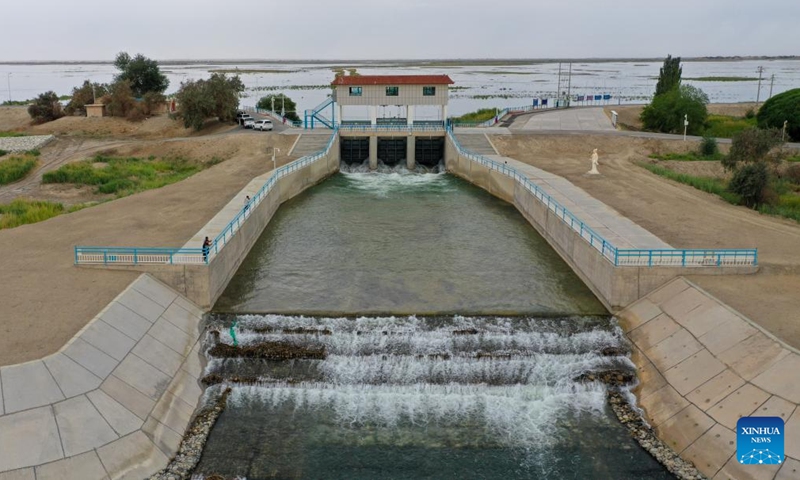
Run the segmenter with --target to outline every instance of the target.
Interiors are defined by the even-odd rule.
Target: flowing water
[[[239,348],[273,352],[263,358],[231,358],[211,348],[206,374],[223,383],[209,388],[209,399],[225,385],[233,388],[226,407],[212,431],[196,472],[254,479],[531,479],[536,478],[665,479],[671,476],[634,442],[606,405],[606,385],[585,376],[602,372],[634,372],[621,331],[590,292],[513,207],[460,180],[439,172],[423,174],[383,168],[384,173],[367,173],[356,167],[332,178],[282,206],[217,305],[210,323],[220,331],[219,342],[232,345],[231,323]]]

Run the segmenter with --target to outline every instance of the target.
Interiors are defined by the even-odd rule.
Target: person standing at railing
[[[206,236],[202,246],[202,249],[203,259],[206,264],[208,260],[208,257],[212,243],[208,236]]]
[[[251,200],[249,196],[249,195],[245,197],[244,204],[244,209],[245,215],[246,215],[250,207],[250,204]]]

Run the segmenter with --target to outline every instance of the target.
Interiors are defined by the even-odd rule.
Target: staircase
[[[474,153],[482,155],[498,155],[494,148],[484,133],[456,133],[455,136],[462,147]]]
[[[314,154],[324,149],[330,139],[330,133],[328,132],[318,134],[314,133],[307,133],[301,134],[293,149],[289,152],[289,156],[296,158]]]
[[[314,108],[309,110],[305,110],[304,119],[304,129],[314,129],[317,123],[333,130],[335,121],[334,120],[334,98],[331,96]],[[325,116],[322,112],[330,106],[330,118]]]

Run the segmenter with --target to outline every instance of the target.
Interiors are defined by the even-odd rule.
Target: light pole
[[[276,156],[275,158],[276,151],[280,153],[280,149],[273,147],[272,156],[273,167],[273,171],[276,170]]]
[[[783,124],[782,133],[782,143],[785,139],[785,135],[788,123],[788,120],[785,120]]]
[[[758,85],[757,97],[756,102],[756,108],[758,108],[758,105],[760,101],[760,92],[762,80],[763,68],[762,66],[759,66],[757,70],[759,74]]]
[[[281,94],[282,103],[281,116],[283,118],[285,118],[285,98],[286,98],[285,94]]]
[[[684,132],[683,141],[685,142],[686,140],[689,122],[688,121],[688,114],[685,114],[684,119]]]

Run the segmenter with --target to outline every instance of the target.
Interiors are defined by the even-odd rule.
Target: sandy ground
[[[641,130],[642,124],[639,118],[644,105],[623,105],[619,106],[609,106],[604,108],[609,117],[612,110],[618,112],[618,122],[625,130]],[[756,103],[736,103],[734,104],[708,104],[708,110],[709,114],[723,115],[743,117],[749,109],[755,110]]]
[[[617,210],[675,247],[686,248],[758,248],[761,270],[757,275],[715,277],[694,275],[689,278],[791,345],[800,348],[800,249],[800,223],[763,215],[743,207],[733,206],[714,196],[654,175],[632,162],[645,160],[652,151],[677,148],[670,144],[683,144],[679,141],[597,136],[568,136],[514,135],[492,137],[492,141],[502,154],[531,164],[564,177]],[[584,177],[590,165],[590,155],[593,148],[599,148],[601,178]]]
[[[129,143],[116,140],[76,139],[60,139],[47,148],[56,151],[63,147],[62,157],[73,159],[84,158],[102,149],[116,149],[119,154],[165,154],[176,152],[199,155],[226,154],[227,160],[176,184],[116,200],[43,222],[0,231],[0,251],[6,252],[0,257],[0,366],[39,358],[58,350],[136,277],[136,273],[77,268],[73,264],[73,246],[78,245],[109,245],[180,246],[188,240],[254,177],[272,169],[265,152],[272,144],[287,153],[296,137],[269,133],[261,135],[240,135],[200,137],[185,141]],[[278,157],[279,165],[289,161],[285,154]]]

